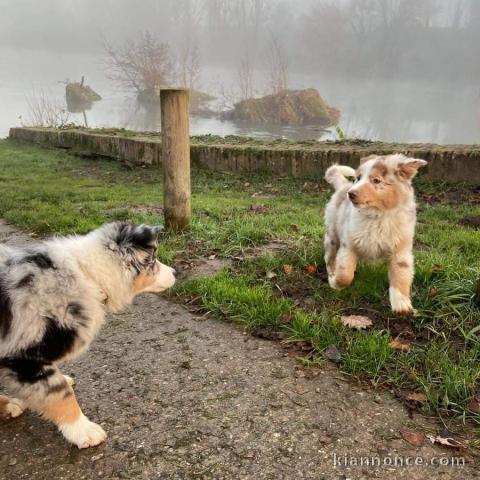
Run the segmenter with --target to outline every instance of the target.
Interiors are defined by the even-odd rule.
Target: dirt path
[[[462,455],[428,444],[416,449],[400,437],[400,430],[421,424],[434,430],[437,426],[416,416],[411,420],[402,406],[387,393],[365,391],[348,381],[333,367],[305,369],[276,344],[247,336],[233,325],[193,316],[180,306],[155,296],[140,297],[126,314],[111,317],[87,354],[79,360],[65,366],[62,371],[76,377],[78,398],[87,415],[104,426],[109,435],[106,443],[96,448],[81,451],[67,445],[53,427],[28,412],[19,418],[0,422],[0,478],[17,479],[198,479],[372,479],[469,479],[478,478],[474,459],[466,454],[466,467],[346,467],[334,465],[334,454],[344,462],[344,455],[363,457],[421,457],[425,463],[434,457]],[[14,233],[0,225],[0,240],[19,241]]]

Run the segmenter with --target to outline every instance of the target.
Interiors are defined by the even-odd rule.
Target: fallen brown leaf
[[[255,214],[266,214],[271,212],[272,210],[272,208],[268,206],[264,205],[251,205],[247,210],[247,212]]]
[[[310,274],[316,273],[317,271],[317,267],[314,265],[310,264],[305,267],[305,271]]]
[[[283,267],[285,274],[289,275],[289,274],[293,273],[294,269],[294,267],[293,266],[289,264],[285,264]]]
[[[346,326],[350,328],[359,330],[367,328],[373,325],[371,319],[365,316],[357,315],[351,315],[347,316],[341,316],[341,323]]]
[[[422,403],[427,401],[427,399],[426,395],[421,392],[411,392],[405,397],[407,401],[418,402]]]
[[[428,295],[429,299],[432,299],[437,296],[438,292],[437,288],[435,287],[430,287]]]
[[[423,445],[425,441],[425,437],[426,438],[424,434],[420,432],[410,431],[406,431],[406,430],[400,432],[403,439],[410,444],[414,446],[419,447]]]
[[[282,323],[287,324],[285,323],[290,323],[293,318],[293,314],[289,312],[286,312],[279,317],[279,321]]]
[[[445,436],[439,435],[435,436],[431,435],[426,436],[430,441],[433,444],[438,444],[452,448],[457,449],[463,449],[468,448],[460,442],[454,439],[453,437],[449,436]]]
[[[480,395],[478,394],[471,398],[471,399],[468,404],[467,407],[470,412],[478,414],[479,412],[480,414]]]
[[[389,346],[393,349],[398,351],[407,352],[411,350],[411,344],[407,341],[403,339],[397,337],[396,339],[392,340],[389,344]]]

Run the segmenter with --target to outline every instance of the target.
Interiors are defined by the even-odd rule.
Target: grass
[[[361,264],[354,285],[341,292],[331,291],[325,280],[322,243],[323,231],[322,212],[330,193],[320,184],[297,180],[225,175],[193,170],[193,220],[191,230],[182,234],[166,234],[160,245],[159,256],[165,263],[213,255],[232,260],[231,266],[214,276],[180,282],[172,294],[217,318],[234,321],[253,331],[261,327],[280,334],[285,343],[308,345],[308,360],[324,362],[324,351],[333,346],[339,351],[339,366],[346,372],[379,385],[387,385],[401,395],[414,391],[424,393],[427,398],[422,410],[480,422],[480,416],[469,411],[468,403],[479,387],[480,367],[480,262],[480,232],[458,223],[466,215],[480,215],[479,201],[466,186],[416,182],[420,200],[415,252],[416,268],[413,299],[417,314],[405,320],[392,314],[387,303],[387,272],[384,264]],[[79,159],[60,151],[0,141],[0,216],[23,229],[42,235],[54,233],[83,233],[107,221],[120,219],[157,224],[162,222],[161,199],[161,174],[159,169],[129,169],[115,162]],[[375,326],[368,331],[358,332],[346,329],[339,321],[341,314],[368,314]],[[413,345],[409,352],[394,351],[388,344],[399,335]],[[461,200],[455,200],[457,192],[462,193]]]

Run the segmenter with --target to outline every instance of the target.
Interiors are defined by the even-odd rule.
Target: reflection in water
[[[342,112],[340,126],[349,136],[377,140],[404,142],[460,143],[478,143],[480,139],[480,101],[473,88],[447,94],[444,89],[419,88],[418,86],[385,84],[387,85],[348,86],[349,95],[338,97],[334,103]],[[140,131],[160,131],[160,108],[156,106],[139,105],[133,97],[117,96],[104,96],[104,100],[95,104],[89,114],[90,126],[117,127]],[[236,123],[213,117],[205,118],[191,116],[190,127],[192,135],[212,134],[217,135],[244,135],[265,138],[273,138],[284,137],[296,140],[311,139],[335,139],[334,130],[311,127],[270,126]],[[335,98],[332,91],[328,98]],[[81,123],[81,117],[75,120]]]
[[[93,105],[93,102],[89,101],[78,101],[72,100],[67,97],[66,100],[67,108],[70,113],[80,113],[91,109]]]
[[[274,138],[283,137],[297,140],[314,139],[318,139],[324,134],[330,134],[329,130],[321,128],[309,127],[295,127],[274,125],[270,126],[241,123],[237,123],[210,116],[207,118],[191,115],[190,120],[190,130],[192,135],[204,135],[208,134],[225,136],[232,135],[252,136],[262,138]],[[115,126],[136,131],[161,132],[161,118],[159,105],[157,106],[150,104],[140,104],[133,98],[128,98],[123,100],[122,104],[125,108],[122,113],[120,122]],[[111,111],[115,111],[122,110],[121,106],[117,105],[111,107]]]
[[[243,123],[239,123],[210,116],[208,118],[191,115],[190,120],[190,131],[192,135],[204,135],[208,134],[225,136],[232,135],[252,136],[262,138],[276,138],[283,137],[296,140],[317,139],[326,134],[331,135],[331,130],[322,128],[273,125],[269,126]],[[161,132],[161,118],[159,105],[140,104],[133,98],[125,98],[120,105],[115,102],[107,109],[111,112],[121,112],[120,121],[114,126],[136,131]],[[104,126],[113,126],[105,124]]]

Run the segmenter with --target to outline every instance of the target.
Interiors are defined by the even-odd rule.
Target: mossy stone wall
[[[402,153],[429,161],[429,166],[420,173],[427,178],[452,182],[466,182],[480,185],[480,145],[457,145],[445,146],[430,144],[392,144],[372,142],[333,142],[304,145],[254,142],[240,142],[232,144],[215,142],[203,144],[192,140],[191,149],[192,164],[213,170],[240,173],[262,172],[277,176],[289,176],[311,178],[322,178],[327,167],[334,163],[357,166],[361,158],[373,154]],[[126,135],[98,133],[73,129],[21,128],[13,128],[9,131],[11,139],[71,150],[75,153],[95,157],[105,157],[125,162],[131,165],[148,165],[161,164],[161,141],[160,136],[133,134]]]

